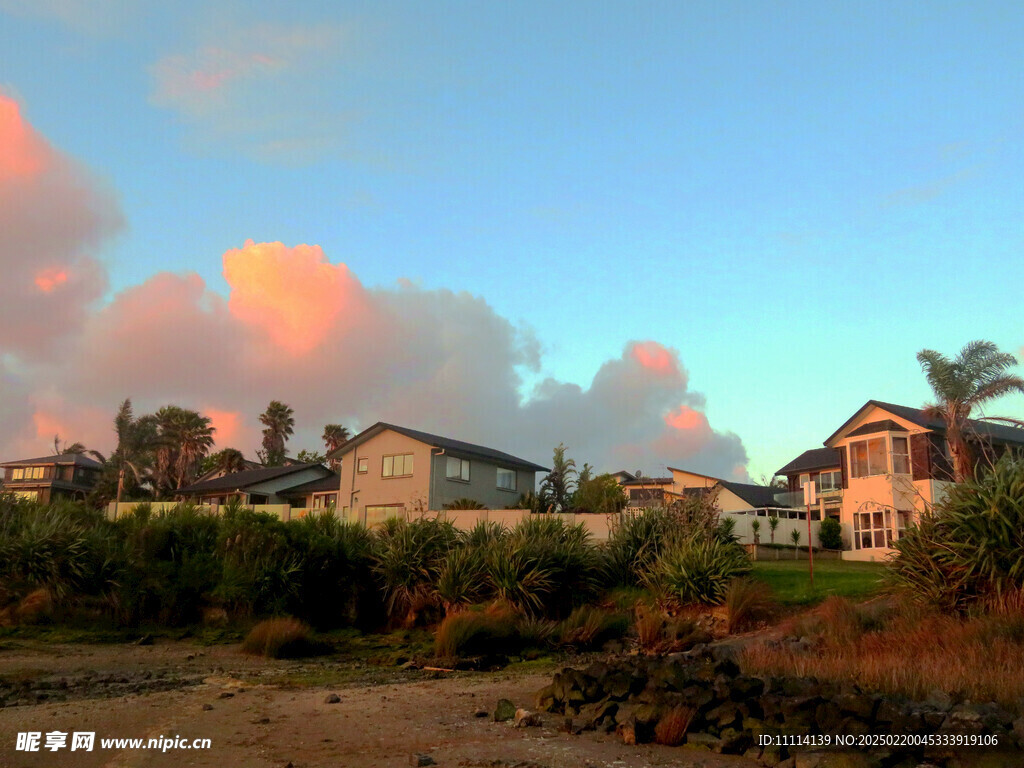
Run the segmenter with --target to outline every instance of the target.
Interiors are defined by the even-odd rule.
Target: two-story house
[[[825,448],[807,451],[779,470],[778,474],[787,476],[791,491],[802,493],[803,482],[813,480],[818,491],[820,513],[837,517],[842,525],[844,541],[850,550],[843,555],[850,559],[875,560],[890,554],[892,542],[926,509],[941,498],[952,480],[952,469],[943,420],[928,417],[919,409],[871,400],[866,403],[825,441]],[[1024,430],[972,419],[970,425],[977,447],[994,455],[1011,448],[1024,448]]]
[[[473,499],[491,510],[513,508],[522,494],[535,491],[536,472],[548,472],[542,466],[497,450],[382,422],[378,422],[349,440],[327,456],[327,460],[341,459],[341,480],[337,504],[344,518],[371,525],[407,511],[442,510],[445,505],[463,498]]]
[[[0,465],[3,470],[3,492],[12,493],[18,497],[46,503],[61,498],[84,499],[95,486],[98,481],[103,464],[82,454],[61,454],[52,456],[7,462]]]

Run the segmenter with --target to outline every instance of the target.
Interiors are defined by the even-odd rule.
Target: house
[[[52,456],[1,463],[0,467],[4,470],[2,484],[3,491],[11,493],[18,497],[46,503],[61,498],[84,499],[98,482],[103,464],[82,454],[61,454]]]
[[[309,481],[288,489],[278,494],[286,498],[289,504],[294,507],[318,510],[332,508],[337,508],[341,478],[338,472],[330,471],[328,475]]]
[[[671,476],[651,478],[636,475],[622,471],[612,474],[617,478],[627,496],[631,509],[664,506],[689,496],[714,492],[716,505],[721,512],[733,514],[753,514],[763,516],[774,514],[782,517],[803,518],[805,514],[776,498],[778,489],[752,484],[729,481],[707,475],[668,466]]]
[[[514,506],[522,494],[535,491],[536,472],[548,472],[542,466],[497,450],[391,424],[379,422],[349,440],[327,456],[328,461],[340,458],[342,466],[338,503],[345,518],[370,525],[406,511],[438,510],[460,498],[470,498],[491,509],[506,509]]]
[[[222,467],[215,467],[199,475],[195,480],[193,484],[202,482],[208,480],[215,479],[230,474]],[[241,471],[246,470],[261,469],[264,465],[255,461],[243,458]]]
[[[786,476],[791,491],[802,496],[803,483],[813,481],[818,492],[817,514],[836,517],[842,525],[844,542],[849,548],[843,558],[873,560],[890,554],[892,542],[931,505],[942,498],[952,481],[952,467],[943,421],[926,415],[921,409],[870,400],[824,441],[825,448],[806,451],[776,473]],[[993,456],[1013,448],[1024,448],[1024,430],[971,419],[975,447]]]
[[[194,483],[178,490],[178,494],[202,504],[222,504],[238,498],[242,503],[256,505],[290,503],[288,499],[299,498],[313,500],[318,493],[327,493],[319,490],[308,493],[295,490],[314,482],[330,479],[330,483],[341,482],[337,475],[320,463],[303,464],[296,463],[277,467],[261,467],[223,475]]]

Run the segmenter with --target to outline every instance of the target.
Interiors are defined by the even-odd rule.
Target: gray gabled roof
[[[776,494],[782,492],[778,489],[759,485],[720,480],[718,484],[722,487],[730,491],[741,499],[755,508],[780,506],[775,499]]]
[[[0,464],[0,467],[15,467],[50,464],[65,465],[73,465],[83,467],[100,469],[103,465],[100,462],[84,455],[75,453],[76,454],[60,454],[52,456],[29,459],[18,460]]]
[[[506,467],[537,472],[549,472],[547,468],[497,450],[474,444],[383,422],[378,422],[349,440],[327,455],[327,459],[341,456],[381,432],[388,430],[396,432],[428,445],[460,455],[471,457],[475,456]]]
[[[339,473],[332,472],[328,475],[288,489],[282,495],[295,496],[321,492],[331,492],[340,491],[341,479]]]
[[[310,468],[319,467],[326,473],[330,471],[320,463],[309,463],[274,467],[266,467],[227,474],[220,477],[196,483],[178,490],[179,494],[200,494],[244,490],[248,487],[299,472]]]
[[[786,475],[820,469],[829,469],[842,466],[838,449],[825,447],[807,450],[776,472],[777,475]]]

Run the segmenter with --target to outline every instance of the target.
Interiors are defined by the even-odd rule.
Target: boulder
[[[521,708],[516,710],[514,715],[513,726],[517,728],[535,727],[539,727],[542,723],[540,715]]]
[[[498,700],[493,716],[494,722],[506,722],[513,719],[516,715],[517,709],[513,703],[508,699],[503,699]]]

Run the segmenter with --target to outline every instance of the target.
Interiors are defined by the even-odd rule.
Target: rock
[[[224,691],[219,694],[218,698],[223,699],[233,698],[235,694],[231,692]]]
[[[637,725],[635,717],[631,716],[624,721],[619,723],[616,729],[616,732],[622,740],[624,744],[632,746],[637,744]]]
[[[720,747],[720,740],[716,737],[706,733],[700,732],[695,733],[687,733],[684,747],[704,751],[713,751]]]
[[[485,718],[489,716],[489,711],[482,709],[475,711],[474,717],[479,718]]]
[[[410,660],[406,661],[400,665],[400,668],[404,670],[415,670],[420,668],[420,665],[416,661]]]
[[[324,703],[329,704],[336,704],[341,702],[341,699],[339,695],[335,693],[331,693],[325,697]]]
[[[516,710],[514,717],[513,726],[517,728],[538,727],[542,724],[540,715],[521,708]]]
[[[536,695],[535,700],[536,706],[539,711],[550,712],[556,711],[555,689],[553,684],[547,686],[539,691]]]
[[[420,768],[437,764],[431,755],[423,753],[418,753],[410,756],[410,765],[419,768]]]
[[[493,717],[494,722],[505,722],[511,720],[515,717],[517,709],[513,703],[507,699],[500,699],[497,704]]]
[[[209,703],[205,703],[201,706],[203,711],[208,711],[213,710],[213,706]]]

